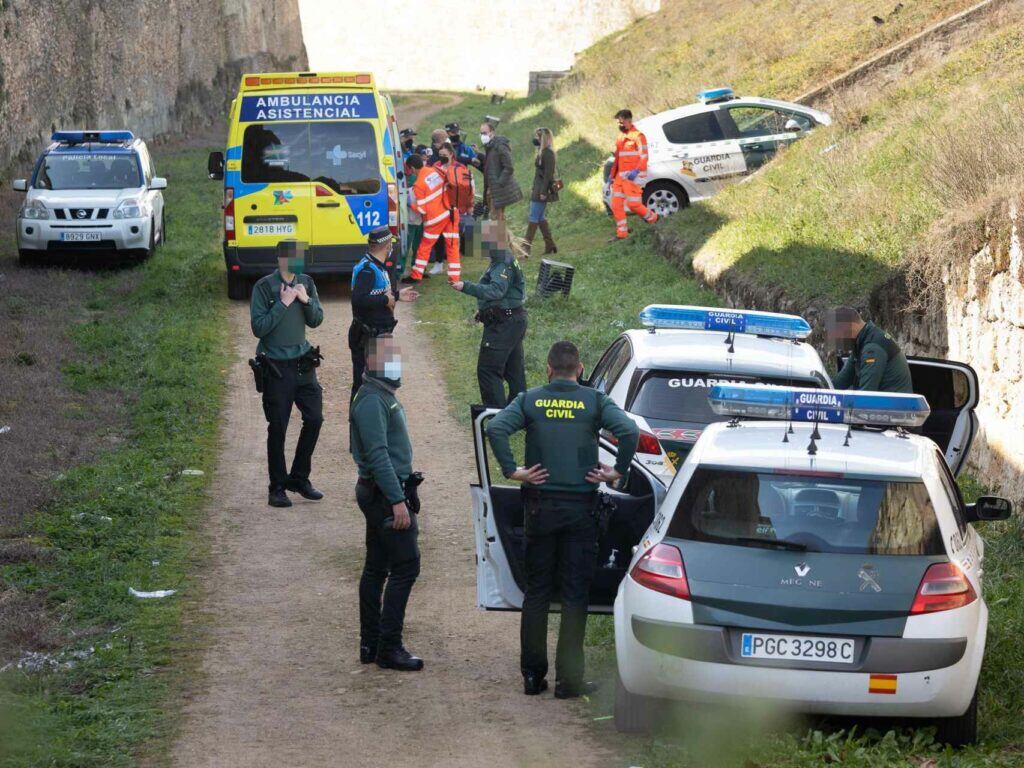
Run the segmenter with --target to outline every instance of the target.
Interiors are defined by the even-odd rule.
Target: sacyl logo
[[[805,563],[800,563],[793,567],[798,577],[802,578],[806,576],[810,571],[810,567]]]

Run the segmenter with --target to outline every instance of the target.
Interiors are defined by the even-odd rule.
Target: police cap
[[[381,226],[369,232],[368,237],[368,243],[371,245],[378,245],[390,242],[393,239],[393,235],[390,229],[386,226]]]
[[[400,131],[400,138],[404,139],[413,137],[417,135],[415,131],[409,128],[407,128]]]
[[[450,135],[456,135],[460,133],[460,125],[456,122],[452,122],[445,125],[445,131]]]

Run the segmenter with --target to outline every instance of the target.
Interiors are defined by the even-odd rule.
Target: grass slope
[[[182,682],[181,622],[198,543],[196,514],[202,502],[207,477],[179,476],[181,469],[199,468],[209,473],[214,463],[225,344],[223,271],[218,249],[218,188],[205,178],[205,152],[186,150],[161,153],[161,168],[171,181],[167,192],[169,240],[153,259],[136,268],[143,275],[125,292],[123,272],[94,274],[94,292],[87,305],[91,319],[74,327],[73,338],[90,363],[71,366],[63,373],[74,390],[97,397],[118,389],[127,403],[130,430],[124,443],[90,463],[67,472],[59,481],[56,500],[31,523],[40,544],[52,550],[52,559],[0,567],[0,583],[43,595],[73,641],[38,673],[12,669],[0,677],[0,766],[130,766],[147,740],[166,738],[174,724],[174,707],[168,708],[168,692]],[[179,594],[164,600],[140,600],[128,594],[129,586],[140,590],[177,589]]]

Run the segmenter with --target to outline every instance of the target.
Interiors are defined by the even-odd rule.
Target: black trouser
[[[351,388],[350,403],[361,385],[363,374],[366,369],[366,354],[365,345],[366,331],[354,320],[350,327],[348,335],[348,342],[351,353],[353,382]]]
[[[360,480],[356,488],[357,502],[366,520],[366,557],[359,587],[361,644],[387,651],[401,646],[405,612],[411,589],[419,574],[420,568],[417,515],[411,515],[412,525],[406,530],[394,530],[390,525],[392,518],[391,506],[376,486]]]
[[[524,507],[526,543],[525,550],[525,570],[526,584],[521,623],[521,671],[544,677],[548,670],[546,642],[549,606],[557,584],[561,608],[561,620],[556,655],[556,679],[571,688],[582,685],[584,668],[583,648],[590,588],[598,548],[598,530],[594,512],[595,494],[531,494],[526,495]]]
[[[284,488],[288,480],[302,481],[310,478],[311,460],[323,421],[322,410],[322,389],[318,382],[315,369],[301,358],[290,360],[270,360],[280,374],[269,371],[264,381],[263,406],[268,425],[267,442],[268,468],[271,490]],[[290,473],[286,469],[284,443],[293,405],[299,409],[302,417],[302,425]]]
[[[512,317],[502,317],[496,322],[485,324],[478,356],[477,373],[482,404],[489,407],[502,408],[514,399],[517,394],[526,390],[525,362],[523,344],[527,329],[527,318],[524,310],[518,310]],[[504,390],[506,381],[509,387],[507,397]]]

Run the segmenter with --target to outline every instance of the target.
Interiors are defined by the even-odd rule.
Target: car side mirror
[[[148,187],[152,190],[162,190],[167,188],[167,179],[163,177],[153,177]]]
[[[979,497],[976,502],[966,505],[967,518],[968,522],[980,522],[1006,520],[1010,518],[1013,510],[1012,502],[1004,498],[991,496]]]
[[[209,154],[208,161],[208,178],[216,180],[220,180],[224,178],[224,152],[216,151]]]
[[[17,179],[12,181],[12,186],[15,191],[23,192],[27,191],[27,179]]]
[[[785,124],[784,128],[786,132],[799,132],[803,129],[800,123],[794,119],[790,118]]]

